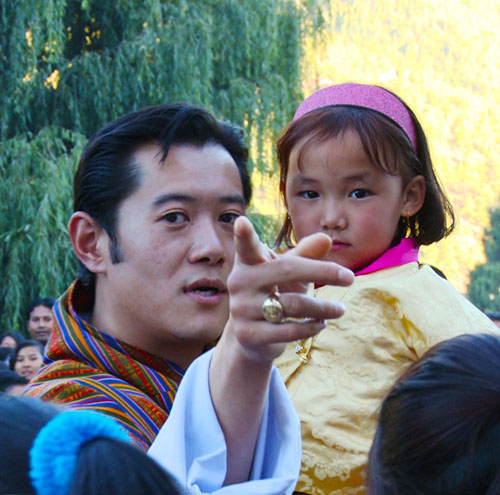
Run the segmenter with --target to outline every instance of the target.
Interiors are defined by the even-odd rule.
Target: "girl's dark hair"
[[[451,233],[455,224],[453,209],[438,181],[434,171],[426,138],[420,123],[410,108],[398,97],[404,104],[413,120],[416,132],[417,146],[416,153],[404,131],[393,121],[375,110],[351,106],[329,106],[320,108],[310,112],[290,124],[277,142],[277,155],[280,168],[280,193],[284,201],[286,193],[286,183],[292,149],[298,146],[298,163],[300,168],[302,154],[308,146],[318,144],[341,135],[350,130],[355,132],[359,137],[366,155],[375,166],[392,175],[401,175],[405,186],[414,176],[423,175],[426,183],[426,193],[422,209],[410,218],[401,218],[392,245],[396,244],[404,237],[409,236],[415,239],[419,245],[427,245],[437,241]],[[276,247],[283,242],[289,247],[293,246],[291,218],[287,214],[276,241]]]
[[[429,350],[420,360],[414,363],[396,383],[383,403],[376,435],[370,451],[367,482],[369,495],[419,495],[423,494],[444,495],[492,495],[500,493],[500,465],[497,454],[500,438],[500,336],[478,334],[474,335],[463,335],[442,343]]]
[[[33,347],[37,348],[40,352],[43,357],[44,353],[44,349],[41,343],[35,340],[29,339],[23,341],[17,345],[12,354],[10,360],[10,370],[14,370],[17,357],[20,351],[24,348],[29,347]]]
[[[79,453],[72,485],[68,487],[70,495],[128,495],[133,494],[178,495],[182,493],[175,485],[167,473],[151,458],[135,446],[114,439],[98,438],[83,445]],[[0,393],[0,435],[3,447],[0,451],[0,493],[13,493],[21,495],[34,495],[35,491],[30,481],[29,474],[30,467],[29,452],[40,429],[53,418],[64,410],[31,398],[8,396]]]

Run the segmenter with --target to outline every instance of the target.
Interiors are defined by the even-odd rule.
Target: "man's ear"
[[[68,224],[68,232],[76,255],[81,262],[93,273],[104,273],[106,270],[106,261],[109,256],[109,237],[105,230],[101,228],[95,219],[85,212],[77,211],[71,217]]]
[[[424,175],[416,175],[406,186],[403,195],[403,202],[401,211],[401,215],[405,217],[410,217],[418,213],[422,207],[424,203],[426,191],[426,185]]]

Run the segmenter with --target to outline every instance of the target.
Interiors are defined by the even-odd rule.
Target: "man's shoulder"
[[[103,413],[112,417],[125,427],[135,442],[144,448],[149,446],[160,428],[168,416],[168,411],[152,397],[147,395],[132,384],[118,377],[96,369],[84,363],[67,359],[53,362],[43,367],[30,383],[24,393],[25,395],[78,410],[90,410]]]
[[[86,392],[95,392],[106,393],[106,386],[99,385],[109,376],[109,379],[116,378],[105,374],[87,364],[75,360],[67,359],[62,359],[45,365],[30,382],[25,392],[26,395],[57,403],[70,403],[76,400],[80,400]]]
[[[60,402],[56,399],[72,400],[81,399],[83,394],[88,393],[112,397],[118,400],[121,395],[132,395],[136,398],[140,395],[144,395],[144,400],[152,400],[148,395],[141,392],[135,385],[124,378],[94,367],[90,364],[70,359],[61,359],[45,365],[30,382],[26,390],[26,395],[34,396],[46,400]]]

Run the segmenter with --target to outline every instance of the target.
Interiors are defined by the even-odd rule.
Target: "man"
[[[218,121],[201,108],[184,104],[170,104],[133,113],[115,120],[96,133],[85,147],[74,182],[74,211],[68,226],[73,248],[81,264],[80,276],[55,305],[55,328],[46,350],[48,364],[27,389],[30,395],[82,409],[100,410],[121,422],[140,446],[148,447],[167,418],[184,370],[223,334],[209,363],[209,393],[227,445],[227,484],[248,479],[271,374],[272,361],[283,349],[284,342],[315,334],[324,327],[323,319],[338,317],[343,311],[341,306],[327,301],[317,301],[297,293],[305,282],[350,284],[352,272],[319,260],[330,248],[329,239],[320,235],[305,241],[285,257],[277,257],[260,244],[248,220],[240,219],[252,194],[246,165],[247,151],[238,128]],[[263,320],[262,304],[278,287],[283,291],[280,304],[288,317],[309,318],[305,321],[284,322],[279,325]]]
[[[27,313],[27,329],[32,339],[39,341],[44,346],[47,342],[51,333],[53,324],[52,313],[52,308],[55,302],[52,298],[46,297],[37,297],[29,302]]]

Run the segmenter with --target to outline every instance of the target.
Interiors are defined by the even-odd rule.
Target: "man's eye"
[[[168,213],[162,217],[163,219],[169,223],[174,224],[179,224],[184,222],[188,220],[188,218],[184,213],[178,212],[170,212],[172,213]]]
[[[220,216],[219,219],[222,223],[227,223],[232,225],[240,215],[240,214],[232,212],[227,212],[229,213],[225,213]]]
[[[315,191],[307,190],[309,191],[304,191],[300,193],[301,196],[306,199],[314,199],[319,197],[319,194]]]
[[[362,199],[368,196],[369,195],[369,191],[365,189],[357,189],[353,191],[352,191],[349,196],[356,199]]]

